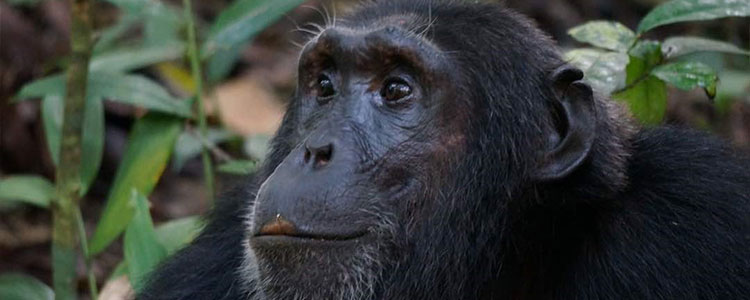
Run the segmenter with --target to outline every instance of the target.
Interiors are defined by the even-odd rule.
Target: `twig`
[[[191,70],[196,89],[195,96],[198,114],[198,118],[200,134],[204,138],[207,134],[207,128],[206,119],[202,97],[203,92],[202,81],[202,74],[196,38],[195,28],[190,0],[183,0],[184,10],[184,16],[187,22],[188,47],[187,48],[191,66]],[[209,201],[213,203],[214,195],[214,183],[212,162],[209,153],[209,149],[204,144],[201,155],[203,164],[204,178],[207,190]]]
[[[88,68],[92,45],[92,0],[70,0],[71,8],[71,62],[67,72],[67,84],[62,129],[62,134],[59,165],[56,171],[56,188],[57,198],[52,207],[53,228],[52,241],[52,255],[53,283],[56,299],[76,299],[76,238],[77,234],[76,222],[81,185],[80,176],[81,150],[81,140],[88,75]]]

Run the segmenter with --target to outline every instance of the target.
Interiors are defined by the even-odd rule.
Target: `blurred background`
[[[310,0],[258,26],[258,32],[243,36],[228,49],[220,48],[222,54],[204,61],[203,99],[208,121],[208,133],[203,141],[195,136],[199,123],[189,120],[183,121],[165,171],[149,196],[151,216],[155,224],[203,214],[211,205],[204,179],[200,153],[203,145],[209,148],[211,159],[220,167],[215,177],[217,194],[238,182],[263,158],[268,140],[280,123],[285,106],[295,87],[296,60],[300,44],[310,37],[308,23],[324,24],[326,15],[342,15],[360,1],[318,1]],[[45,105],[55,105],[51,100],[20,99],[26,84],[62,72],[69,63],[71,19],[69,1],[19,0],[0,0],[0,178],[18,174],[37,175],[54,182],[56,164],[49,143],[51,121],[45,121]],[[172,98],[186,99],[197,91],[183,43],[186,35],[181,0],[145,1],[95,1],[94,27],[97,40],[91,67],[112,67],[128,73],[136,88],[155,83]],[[718,93],[712,101],[701,89],[687,91],[669,87],[664,122],[713,132],[730,141],[742,151],[750,151],[750,61],[747,55],[730,55],[717,52],[699,52],[690,56],[716,69],[719,75]],[[0,273],[12,271],[28,274],[51,285],[51,215],[49,210],[33,205],[0,203]],[[570,28],[594,20],[614,20],[634,29],[648,12],[664,0],[506,0],[506,5],[531,17],[566,50],[583,46],[567,33]],[[90,236],[96,229],[127,148],[134,123],[148,113],[148,107],[104,97],[101,157],[88,191],[80,202],[86,232]],[[700,36],[723,41],[745,49],[750,48],[750,20],[746,18],[725,18],[711,21],[672,24],[649,31],[645,36],[657,40],[676,35]],[[193,1],[193,10],[199,41],[210,42],[219,23],[233,18],[225,12],[232,8],[233,0]],[[104,287],[123,258],[122,241],[118,239],[103,248],[91,265],[97,284]],[[80,289],[84,292],[86,285],[85,264],[81,261],[77,270]]]

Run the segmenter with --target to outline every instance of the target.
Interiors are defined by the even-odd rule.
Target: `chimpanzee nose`
[[[331,161],[333,153],[333,144],[330,142],[316,142],[308,140],[305,144],[305,149],[304,153],[303,160],[306,165],[312,165],[313,169],[321,168],[325,166]]]

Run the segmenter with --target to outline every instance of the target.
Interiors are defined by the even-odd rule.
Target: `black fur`
[[[373,288],[374,299],[745,299],[750,293],[750,162],[722,142],[703,133],[669,127],[637,129],[610,100],[596,99],[596,140],[585,162],[566,178],[551,182],[533,181],[533,171],[540,163],[539,150],[544,144],[545,133],[557,124],[556,92],[548,74],[564,64],[552,42],[524,18],[498,5],[464,3],[453,1],[402,1],[368,4],[338,25],[353,28],[369,28],[395,15],[408,17],[414,30],[436,45],[457,67],[452,77],[460,98],[449,104],[441,104],[439,116],[460,123],[463,151],[447,158],[441,165],[425,166],[426,173],[417,179],[423,189],[405,204],[394,230],[402,235]],[[195,241],[160,267],[138,299],[261,299],[252,287],[242,290],[246,275],[239,271],[243,263],[247,230],[246,220],[259,184],[255,182],[219,201],[207,228]],[[272,153],[255,181],[262,182],[301,140],[298,105],[294,100],[273,143]]]

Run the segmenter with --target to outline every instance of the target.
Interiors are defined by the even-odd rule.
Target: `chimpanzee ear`
[[[583,76],[582,71],[569,65],[565,65],[553,71],[552,78],[557,95],[553,105],[553,127],[547,135],[545,148],[543,150],[543,158],[536,173],[536,179],[543,181],[557,180],[563,178],[571,173],[585,161],[592,146],[595,137],[596,117],[596,112],[593,95],[591,88],[581,80]]]

